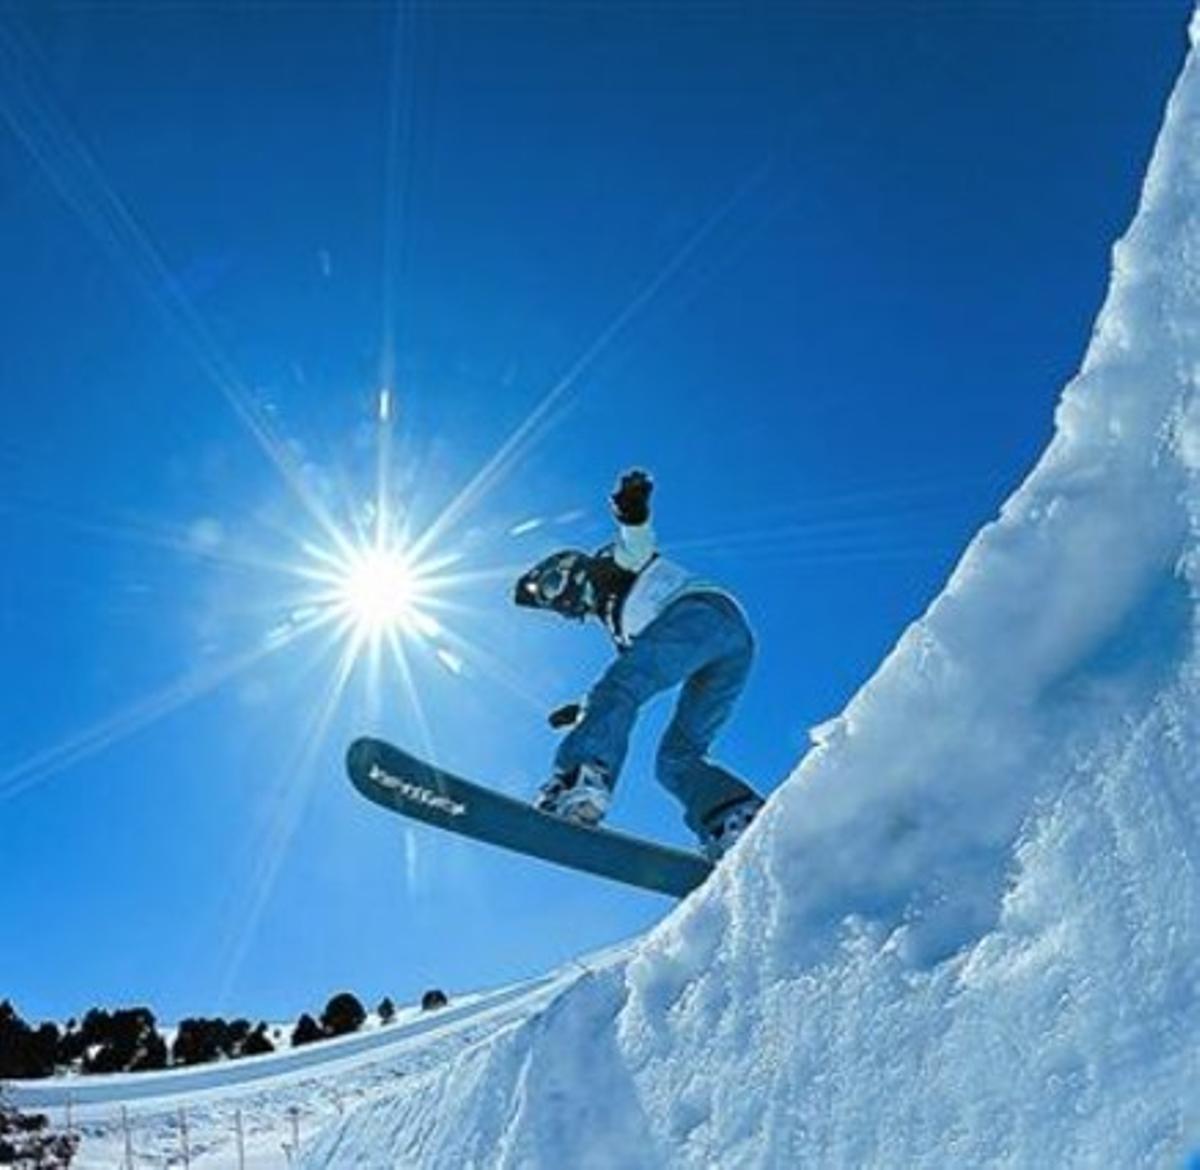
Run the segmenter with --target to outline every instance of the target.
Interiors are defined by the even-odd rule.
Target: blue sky
[[[0,691],[0,991],[29,1016],[69,1017],[96,1003],[149,1003],[165,1018],[204,1011],[287,1017],[349,987],[369,999],[484,986],[537,972],[653,923],[670,903],[403,826],[357,798],[341,774],[345,743],[372,730],[515,793],[536,787],[554,746],[541,713],[581,692],[608,658],[603,636],[508,606],[508,577],[552,548],[605,539],[605,497],[618,470],[636,463],[654,471],[659,535],[678,558],[734,589],[755,620],[761,659],[720,754],[768,789],[803,752],[807,728],[835,714],[939,589],[973,531],[993,514],[1048,440],[1056,396],[1078,364],[1183,51],[1188,4],[566,5],[19,5],[0,16],[0,209],[5,227],[0,328],[0,630],[5,682]],[[331,542],[322,515],[349,532],[368,519],[385,463],[389,505],[415,535],[448,514],[433,548],[461,578],[434,598],[440,630],[405,637],[411,684],[386,662],[373,687],[361,660],[340,680],[345,642],[311,631],[300,567]],[[613,816],[622,826],[684,842],[677,813],[649,776],[662,705],[646,714]]]

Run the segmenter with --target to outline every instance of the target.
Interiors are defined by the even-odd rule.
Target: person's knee
[[[584,711],[584,718],[599,716],[602,717],[610,712],[635,713],[641,707],[641,696],[635,680],[622,677],[610,677],[602,679],[593,687],[588,696]]]

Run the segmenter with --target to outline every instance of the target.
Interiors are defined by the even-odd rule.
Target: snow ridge
[[[1200,1143],[1200,823],[1200,667],[1196,620],[1200,565],[1200,14],[1192,22],[1193,47],[1169,105],[1132,227],[1114,250],[1111,284],[1079,375],[1064,389],[1053,441],[1028,479],[970,545],[943,592],[819,741],[716,877],[631,951],[628,961],[572,988],[547,1009],[347,1117],[305,1150],[304,1166],[539,1167],[1068,1166],[1180,1164]]]

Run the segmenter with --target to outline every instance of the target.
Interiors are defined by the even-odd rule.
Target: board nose
[[[346,768],[353,775],[368,768],[377,755],[376,741],[369,737],[359,737],[352,742],[346,751]]]

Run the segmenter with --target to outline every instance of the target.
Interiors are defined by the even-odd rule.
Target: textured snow
[[[1200,563],[1200,15],[1194,19],[1192,51],[1170,103],[1132,227],[1113,251],[1112,280],[1080,373],[1063,392],[1053,441],[1028,479],[970,545],[943,592],[819,741],[716,877],[613,967],[582,980],[548,1006],[348,1114],[305,1148],[305,1167],[424,1167],[1179,1166],[1200,1146],[1200,672],[1195,621]]]

